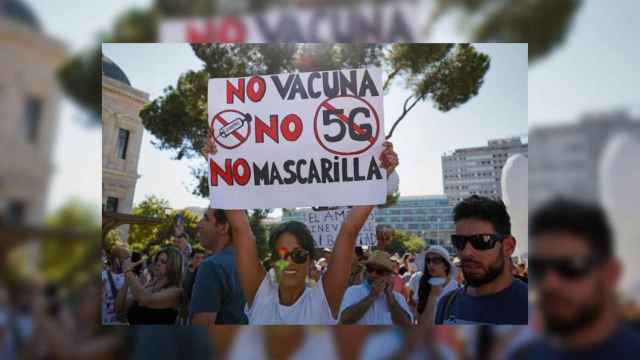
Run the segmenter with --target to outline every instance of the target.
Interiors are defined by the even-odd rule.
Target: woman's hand
[[[387,176],[394,172],[395,169],[399,163],[398,157],[396,152],[394,151],[392,142],[386,141],[383,144],[383,150],[379,158],[381,162],[381,166],[387,171]]]

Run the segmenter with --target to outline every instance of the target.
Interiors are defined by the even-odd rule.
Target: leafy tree
[[[272,211],[272,209],[255,209],[250,212],[249,216],[249,220],[252,231],[255,237],[258,253],[258,257],[264,261],[268,258],[270,254],[270,250],[268,245],[268,241],[270,233],[270,228],[263,222]]]
[[[297,71],[318,71],[334,69],[385,65],[391,71],[385,85],[387,91],[396,79],[404,78],[406,87],[411,90],[411,95],[406,99],[403,112],[396,121],[390,134],[418,102],[429,100],[441,111],[447,111],[463,104],[477,94],[483,82],[483,78],[489,67],[489,56],[477,51],[472,45],[430,44],[397,44],[385,49],[382,45],[326,44],[272,44],[250,45],[220,44],[193,44],[194,53],[205,63],[201,71],[188,71],[179,77],[176,87],[166,87],[164,94],[147,105],[140,113],[144,126],[159,140],[153,144],[161,150],[175,150],[175,159],[198,157],[208,132],[207,117],[207,80],[213,77],[235,77],[251,75]],[[191,169],[196,181],[193,194],[208,197],[207,170],[203,167]],[[176,118],[182,119],[179,123],[174,122]]]
[[[128,242],[131,250],[143,252],[144,254],[151,255],[162,247],[168,245],[175,235],[175,228],[177,220],[176,216],[180,212],[184,217],[184,229],[189,237],[189,241],[192,246],[197,245],[197,224],[199,216],[187,210],[172,210],[168,201],[152,195],[146,198],[133,209],[132,214],[142,216],[157,218],[162,220],[161,225],[132,225],[130,228]]]
[[[385,246],[385,251],[391,254],[397,253],[402,255],[406,252],[415,253],[421,252],[425,247],[425,243],[423,239],[418,236],[414,235],[402,230],[395,229],[391,241]]]
[[[527,1],[485,0],[437,0],[433,11],[428,18],[422,36],[428,37],[439,20],[449,14],[461,15],[460,22],[466,25],[464,31],[470,40],[482,42],[528,43],[529,59],[531,64],[547,55],[566,40],[572,20],[583,1],[577,0],[531,0]],[[117,18],[110,33],[101,35],[101,42],[118,42],[127,43],[156,42],[160,17],[214,16],[218,13],[217,2],[206,0],[188,1],[156,0],[153,6],[147,9],[132,9]],[[82,50],[65,64],[59,72],[59,77],[64,91],[91,115],[94,123],[99,124],[100,104],[100,82],[97,69],[100,65],[100,50],[98,46],[91,49]],[[284,2],[276,0],[249,0],[250,8],[257,11],[264,9],[270,5]],[[364,2],[364,0],[349,0],[350,3]]]
[[[53,238],[45,239],[40,243],[39,269],[46,280],[63,284],[68,287],[74,287],[85,281],[86,274],[93,273],[100,270],[100,252],[99,221],[94,205],[74,199],[65,204],[46,219],[46,224],[53,230],[74,230],[80,233],[87,233],[87,238],[69,240]]]

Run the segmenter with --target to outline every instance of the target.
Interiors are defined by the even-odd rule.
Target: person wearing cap
[[[423,314],[426,306],[430,297],[435,300],[431,303],[435,305],[443,294],[458,288],[456,277],[457,269],[453,264],[450,255],[443,246],[435,245],[428,248],[424,254],[424,269],[413,276],[410,285],[413,293],[412,295],[414,300],[417,305],[417,314]],[[433,286],[440,286],[443,288],[442,292],[431,291]]]
[[[388,253],[381,251],[374,251],[365,263],[367,276],[363,284],[352,286],[347,289],[340,308],[340,324],[375,325],[410,325],[413,321],[410,309],[402,294],[393,290],[393,263]]]

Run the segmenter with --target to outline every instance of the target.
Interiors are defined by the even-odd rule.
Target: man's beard
[[[548,315],[543,309],[541,310],[545,323],[545,327],[549,332],[562,337],[571,335],[577,331],[582,329],[589,325],[599,318],[604,307],[601,303],[597,303],[593,304],[590,304],[580,307],[576,317],[572,319],[564,319]],[[549,295],[541,294],[542,298],[546,296],[555,296],[553,295]]]
[[[478,287],[490,283],[496,279],[504,270],[505,262],[503,257],[499,256],[498,257],[495,262],[489,265],[486,273],[482,275],[483,274],[476,274],[466,273],[463,267],[463,273],[467,284],[473,287]]]

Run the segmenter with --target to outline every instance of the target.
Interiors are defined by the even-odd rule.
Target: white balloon
[[[391,195],[398,191],[399,187],[399,176],[397,172],[398,171],[395,171],[389,175],[387,181],[387,195]]]
[[[622,286],[626,289],[631,288],[632,283],[640,281],[638,274],[640,270],[640,264],[637,260],[640,253],[640,165],[640,139],[621,133],[611,137],[603,152],[599,166],[600,190],[601,201],[608,214],[609,220],[614,230],[616,241],[616,251],[624,265]]]
[[[516,239],[516,249],[513,255],[518,256],[524,253],[528,252],[528,158],[521,154],[515,154],[508,158],[502,170],[501,182],[503,197],[506,207],[511,219],[512,230],[512,234]]]

